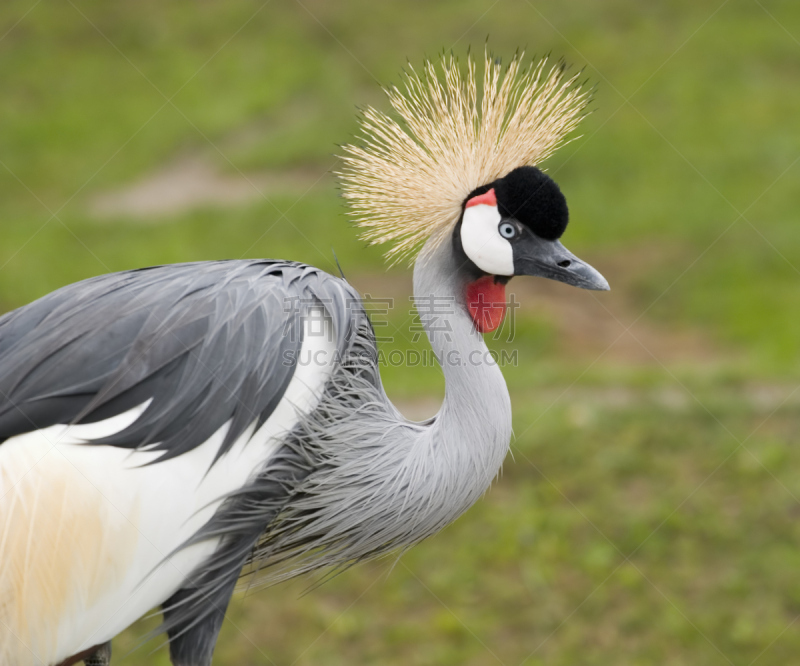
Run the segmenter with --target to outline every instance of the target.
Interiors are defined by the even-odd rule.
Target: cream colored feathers
[[[578,85],[578,74],[567,77],[560,63],[548,68],[547,58],[524,65],[524,54],[517,55],[505,69],[487,53],[484,60],[483,86],[479,97],[474,60],[468,56],[465,77],[455,56],[443,56],[437,66],[427,60],[421,75],[412,69],[405,73],[403,90],[394,86],[385,90],[401,122],[370,107],[365,110],[361,119],[361,146],[344,145],[343,168],[337,173],[354,222],[364,230],[362,237],[372,243],[393,242],[387,256],[393,263],[409,255],[429,237],[444,241],[458,220],[464,198],[474,189],[503,176],[518,166],[539,164],[559,147],[579,122],[590,95]]]

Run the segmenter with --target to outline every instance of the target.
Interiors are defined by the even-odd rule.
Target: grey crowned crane
[[[108,664],[111,639],[152,608],[161,608],[175,666],[208,666],[231,594],[242,574],[273,582],[321,568],[336,569],[419,542],[455,520],[485,492],[500,469],[511,439],[511,402],[501,371],[488,353],[481,334],[500,325],[505,310],[505,285],[515,275],[541,276],[588,289],[608,289],[605,278],[558,242],[569,220],[566,200],[556,184],[537,167],[577,125],[588,98],[574,77],[541,61],[524,66],[520,55],[505,69],[487,56],[480,96],[472,59],[463,72],[452,56],[405,75],[403,88],[386,90],[400,121],[368,107],[362,116],[361,146],[345,146],[340,179],[354,219],[370,242],[395,242],[388,255],[393,261],[417,251],[412,281],[418,312],[447,383],[439,414],[425,422],[409,422],[388,400],[381,383],[375,337],[359,296],[347,282],[308,265],[276,260],[217,261],[163,266],[106,275],[69,285],[0,318],[0,663],[12,665]]]

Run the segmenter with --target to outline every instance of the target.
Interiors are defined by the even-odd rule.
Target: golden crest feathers
[[[468,56],[464,76],[454,55],[442,56],[437,66],[427,60],[420,75],[412,67],[403,76],[403,89],[393,86],[385,90],[400,122],[369,106],[360,119],[362,145],[344,145],[343,166],[337,173],[354,222],[363,229],[362,237],[371,243],[394,242],[386,257],[394,262],[408,256],[429,237],[444,241],[457,223],[464,199],[473,189],[502,177],[518,166],[539,164],[565,142],[565,137],[578,125],[590,96],[578,83],[579,72],[567,78],[561,62],[547,69],[547,58],[523,64],[524,53],[516,55],[505,69],[487,53],[484,59],[483,85],[479,96],[474,60]]]

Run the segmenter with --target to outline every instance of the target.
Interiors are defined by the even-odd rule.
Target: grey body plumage
[[[355,333],[338,348],[341,357],[314,412],[302,415],[281,451],[249,485],[230,499],[196,538],[223,537],[223,544],[206,568],[190,599],[174,610],[168,624],[186,625],[204,615],[212,617],[227,605],[227,595],[243,564],[263,572],[264,579],[273,582],[324,567],[334,569],[415,544],[451,523],[477,500],[495,478],[508,449],[511,433],[511,408],[505,381],[464,308],[462,276],[448,247],[431,250],[430,260],[417,266],[414,283],[419,315],[437,358],[441,359],[446,381],[445,401],[438,415],[423,423],[409,422],[393,407],[380,382],[375,336],[361,306],[335,317]]]
[[[312,308],[322,306],[333,324],[338,354],[345,356],[359,335],[375,342],[357,293],[342,280],[305,265],[281,261],[232,261],[166,266],[107,275],[70,285],[0,318],[0,441],[59,423],[90,423],[114,416],[150,400],[148,408],[131,426],[90,444],[160,451],[161,455],[154,463],[176,457],[202,444],[227,423],[230,427],[216,457],[223,456],[251,424],[263,425],[281,399],[292,376],[303,341],[303,320]],[[221,542],[211,561],[165,604],[165,625],[179,653],[184,644],[191,653],[200,644],[206,645],[204,660],[208,660],[232,590],[260,535],[311,469],[311,459],[294,448],[280,449],[254,484],[228,500],[201,532],[179,548],[212,538]]]
[[[302,320],[313,306],[322,307],[332,324],[337,359],[317,408],[300,419],[281,448],[246,486],[226,500],[211,519],[184,547],[211,538],[220,542],[212,557],[165,604],[165,628],[171,636],[176,663],[201,644],[207,661],[231,594],[244,566],[262,570],[273,581],[321,567],[339,567],[412,544],[438,531],[470,506],[490,484],[505,454],[510,436],[510,404],[502,377],[459,301],[446,252],[441,261],[429,261],[417,271],[415,292],[451,302],[448,312],[425,308],[433,299],[419,299],[420,316],[438,356],[478,352],[478,361],[444,367],[448,389],[441,414],[425,423],[407,422],[387,398],[380,380],[374,333],[358,296],[347,283],[308,266],[286,262],[237,261],[178,265],[103,276],[64,288],[0,319],[0,391],[6,398],[0,406],[0,435],[3,439],[57,423],[84,423],[111,417],[149,400],[149,406],[129,428],[89,444],[123,447],[149,447],[168,460],[200,444],[227,422],[232,423],[218,456],[224,456],[229,445],[253,421],[264,422],[284,392],[302,345]],[[471,400],[478,393],[491,399]],[[431,327],[431,317],[444,320]]]

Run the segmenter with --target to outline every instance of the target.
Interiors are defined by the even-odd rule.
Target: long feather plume
[[[579,72],[567,77],[563,62],[548,66],[547,58],[524,63],[524,53],[517,54],[505,69],[486,52],[484,59],[483,85],[479,96],[474,59],[468,55],[465,75],[453,54],[442,56],[437,65],[427,60],[420,75],[412,67],[404,73],[402,89],[395,86],[384,89],[400,122],[369,106],[360,118],[362,145],[343,146],[343,167],[337,174],[354,223],[363,229],[362,238],[373,244],[393,242],[385,256],[393,263],[411,256],[414,250],[431,236],[439,243],[447,237],[458,220],[464,199],[473,189],[498,179],[520,165],[538,165],[555,151],[579,123],[590,96],[578,82]]]

